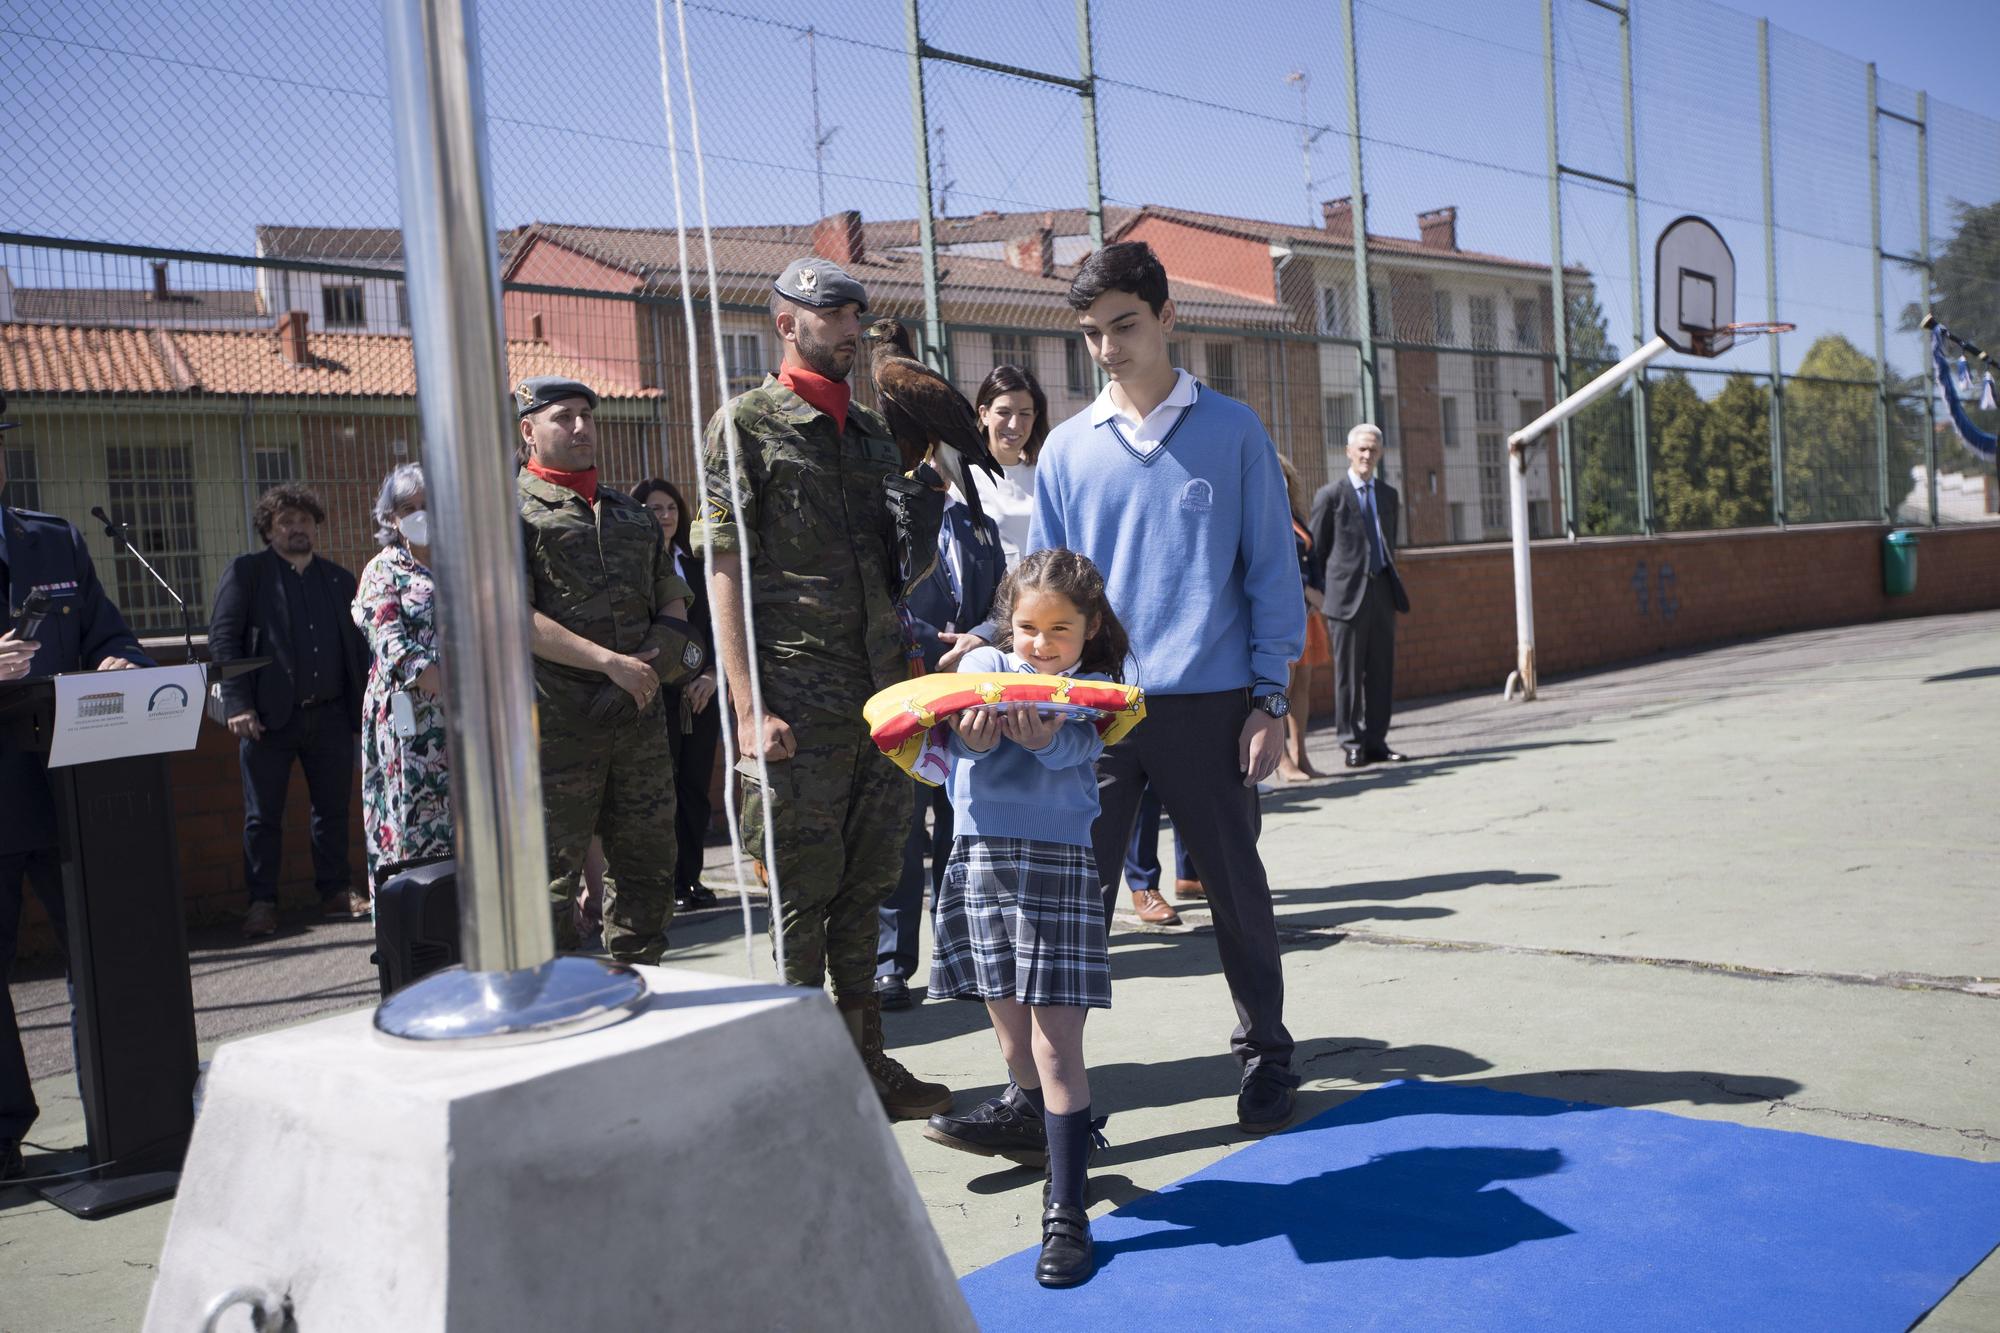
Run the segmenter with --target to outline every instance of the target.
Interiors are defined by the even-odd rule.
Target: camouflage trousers
[[[761,860],[765,819],[771,819],[775,843],[779,909],[785,942],[785,981],[819,989],[830,975],[836,997],[872,996],[878,944],[878,909],[894,891],[901,869],[902,845],[907,829],[910,780],[873,746],[857,705],[846,714],[788,712],[774,700],[773,711],[791,725],[799,747],[794,758],[768,764],[772,794],[768,802],[753,779],[742,778],[742,829],[747,853]]]
[[[657,698],[634,722],[598,724],[544,698],[540,707],[540,747],[551,902],[558,950],[574,951],[579,945],[572,909],[579,874],[593,833],[601,838],[608,868],[602,916],[604,948],[619,962],[658,963],[673,911],[676,838],[674,777],[664,704]]]

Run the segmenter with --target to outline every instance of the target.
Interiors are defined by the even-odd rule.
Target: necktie
[[[1387,563],[1379,529],[1379,523],[1373,496],[1373,485],[1372,481],[1364,483],[1362,490],[1362,500],[1369,551],[1368,573],[1372,576],[1382,572]]]

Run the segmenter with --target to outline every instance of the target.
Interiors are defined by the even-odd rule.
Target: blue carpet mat
[[[1048,1291],[1033,1282],[1033,1247],[966,1276],[961,1286],[986,1333],[1123,1328],[1149,1333],[1183,1330],[1416,1329],[1907,1329],[2000,1242],[2000,1167],[1797,1134],[1452,1085],[1400,1082],[1363,1095],[1092,1223],[1101,1268],[1086,1286]]]

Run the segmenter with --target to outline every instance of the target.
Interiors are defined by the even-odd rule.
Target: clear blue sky
[[[60,8],[0,0],[0,160],[8,181],[0,228],[243,254],[258,223],[394,225],[395,191],[377,0],[273,6],[250,0],[77,0]],[[1236,6],[1173,0],[1094,0],[1106,198],[1306,221],[1320,199],[1348,193],[1346,94],[1334,0]],[[1835,328],[1871,345],[1864,60],[1879,63],[1887,104],[1909,110],[1905,88],[1931,88],[1933,235],[1948,231],[1947,199],[2000,199],[2000,28],[1990,6],[1949,5],[1911,12],[1870,0],[1774,0],[1774,106],[1781,313],[1811,332]],[[903,218],[914,212],[914,167],[901,5],[893,0],[704,0],[689,4],[712,207],[718,222],[804,222],[818,214],[808,56],[819,58],[828,206]],[[1455,203],[1465,246],[1539,259],[1548,254],[1539,0],[1358,0],[1363,131],[1373,230],[1413,236],[1417,210]],[[482,0],[497,222],[551,220],[657,227],[673,221],[649,0]],[[1703,0],[1636,0],[1642,251],[1663,223],[1683,210],[1714,216],[1745,265],[1738,317],[1763,314],[1754,18]],[[967,69],[931,65],[928,103],[951,181],[950,212],[1076,206],[1084,201],[1082,143],[1074,95]],[[1615,18],[1579,0],[1557,0],[1563,154],[1572,165],[1623,176]],[[1077,68],[1072,0],[925,0],[925,37],[940,47],[1071,74]],[[1565,188],[1567,258],[1592,269],[1621,342],[1633,324],[1622,198],[1577,184]],[[1885,246],[1917,249],[1914,133],[1890,123],[1883,134]],[[4,258],[21,286],[124,282],[117,265],[49,262],[16,247]],[[1317,127],[1310,189],[1303,178],[1295,69],[1308,75],[1305,115]],[[1916,296],[1914,282],[1891,274],[1890,309]]]

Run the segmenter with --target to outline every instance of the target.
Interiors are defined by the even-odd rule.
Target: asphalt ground
[[[1311,751],[1329,779],[1268,794],[1263,847],[1279,912],[1304,1117],[1391,1079],[1416,1077],[1764,1126],[1975,1160],[2000,1160],[2000,867],[1989,810],[2000,772],[2000,612],[1791,634],[1546,683],[1534,705],[1505,704],[1492,692],[1404,706],[1391,736],[1412,762],[1344,771],[1330,731],[1315,732]],[[1092,1018],[1087,1036],[1096,1108],[1112,1114],[1092,1178],[1096,1212],[1168,1184],[1248,1142],[1233,1127],[1232,1016],[1204,911],[1189,909],[1182,930],[1118,929],[1112,938],[1115,1008]],[[18,1188],[0,1194],[0,1331],[132,1328],[141,1314],[170,1209],[165,1204],[82,1224]],[[246,944],[225,931],[199,933],[191,960],[203,1053],[224,1039],[367,1003],[374,993],[367,926],[294,919],[273,939]],[[966,1272],[1036,1240],[1040,1174],[936,1147],[908,1123],[895,1131],[952,1262]],[[917,1074],[950,1082],[967,1106],[1005,1080],[981,1010],[963,1003],[925,1003],[886,1020],[893,1049]],[[42,973],[14,981],[44,1114],[31,1140],[53,1150],[82,1141],[59,978]],[[731,905],[678,921],[667,964],[742,975],[747,965],[739,911]],[[2000,1259],[1990,1257],[1923,1322],[1926,1329],[2000,1329]],[[724,890],[731,876],[713,851],[709,885]]]

